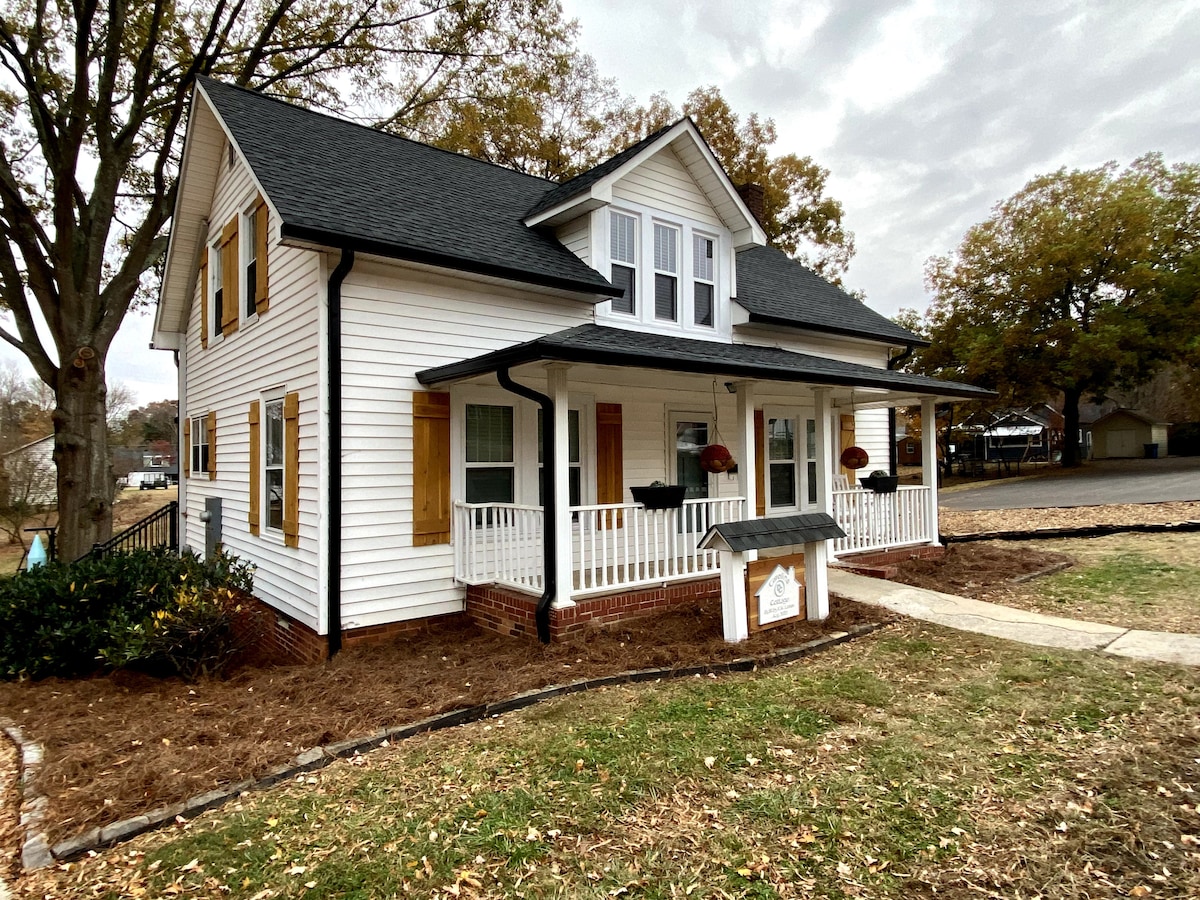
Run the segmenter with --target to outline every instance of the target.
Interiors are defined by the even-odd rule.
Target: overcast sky
[[[783,2],[779,0],[692,0],[679,4],[650,4],[640,0],[564,0],[567,15],[580,20],[580,45],[625,92],[643,103],[655,91],[666,91],[677,107],[693,87],[715,83],[738,113],[756,112],[776,119],[779,135],[776,152],[809,155],[830,171],[829,193],[842,202],[858,248],[845,284],[865,291],[870,305],[889,317],[905,306],[924,309],[923,266],[929,256],[952,251],[967,229],[1036,174],[1115,161],[1126,164],[1147,151],[1162,151],[1169,161],[1200,161],[1200,0],[842,0]],[[148,351],[150,316],[134,314],[122,328],[109,360],[109,376],[130,385],[143,403],[176,395],[172,354]]]

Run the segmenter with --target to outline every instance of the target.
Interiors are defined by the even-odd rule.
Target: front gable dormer
[[[690,119],[684,119],[653,134],[609,160],[548,192],[525,220],[528,226],[554,226],[560,240],[622,291],[622,296],[596,306],[596,320],[614,325],[730,341],[733,321],[732,297],[736,296],[736,251],[766,244],[765,234]]]

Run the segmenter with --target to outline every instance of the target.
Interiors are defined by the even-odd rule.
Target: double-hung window
[[[245,300],[243,314],[246,319],[257,314],[257,287],[258,279],[257,274],[258,266],[257,253],[259,244],[257,232],[258,222],[256,213],[252,210],[244,219],[244,258],[246,262],[244,267],[245,289]]]
[[[637,315],[637,221],[634,217],[614,211],[610,213],[610,244],[611,280],[614,286],[622,289],[623,295],[612,299],[612,308],[614,312]]]
[[[265,419],[264,464],[263,471],[266,496],[266,528],[282,532],[284,515],[284,472],[285,464],[284,443],[285,439],[284,426],[284,399],[267,400],[264,404]]]
[[[205,473],[209,471],[209,440],[207,422],[207,416],[199,416],[191,419],[190,436],[191,472],[194,474]]]
[[[582,504],[582,468],[580,438],[580,412],[576,409],[568,409],[569,506],[577,506]],[[540,476],[545,462],[542,449],[543,443],[543,433],[544,411],[538,409],[538,432],[537,437],[539,473],[539,504],[544,506],[545,500],[544,485]]]
[[[714,266],[715,244],[713,239],[693,233],[693,320],[696,325],[710,327],[714,326],[714,307],[715,287]]]
[[[516,474],[514,455],[514,410],[512,406],[477,404],[467,404],[465,408],[465,490],[467,503],[513,503],[515,498]]]
[[[224,318],[224,304],[226,300],[225,296],[223,272],[223,253],[219,243],[212,246],[209,258],[209,275],[213,300],[211,313],[212,317],[212,335],[217,338],[223,333],[222,329]],[[232,297],[229,302],[235,302]]]
[[[661,321],[678,321],[679,241],[679,229],[658,223],[654,223],[654,266],[655,318]]]
[[[817,497],[816,423],[814,419],[781,416],[768,418],[766,422],[766,436],[768,472],[766,480],[767,506],[773,509],[797,509],[816,504]],[[798,426],[803,426],[803,441],[798,431]]]

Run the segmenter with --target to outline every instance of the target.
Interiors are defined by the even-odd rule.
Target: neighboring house
[[[717,552],[696,549],[708,526],[728,520],[825,512],[849,532],[832,551],[937,543],[935,471],[927,459],[924,485],[869,499],[862,490],[835,490],[839,450],[857,442],[879,467],[889,458],[887,408],[920,405],[931,422],[935,400],[988,397],[986,390],[888,370],[888,356],[922,341],[769,246],[750,206],[762,193],[733,186],[690,119],[671,124],[574,180],[555,184],[202,79],[193,98],[155,328],[155,347],[179,352],[183,542],[200,548],[218,537],[229,551],[257,566],[254,592],[277,612],[277,638],[310,659],[356,638],[463,611],[502,631],[524,631],[549,603],[555,632],[717,590]],[[683,486],[687,497],[679,510],[651,511],[634,502],[629,488],[659,481]],[[699,455],[714,442],[729,446],[737,470],[709,475]],[[542,466],[549,465],[550,492],[542,491]],[[822,596],[823,565],[810,589]]]
[[[1093,459],[1120,458],[1139,458],[1146,456],[1166,455],[1169,423],[1157,419],[1137,410],[1129,409],[1118,409],[1092,422],[1091,428]],[[1153,450],[1148,449],[1153,444]]]
[[[57,473],[53,459],[54,435],[52,434],[7,452],[0,456],[0,488],[6,505],[33,509],[53,507],[57,505]]]
[[[922,455],[921,438],[909,435],[901,435],[896,442],[896,457],[899,466],[911,466],[920,465],[922,461]]]

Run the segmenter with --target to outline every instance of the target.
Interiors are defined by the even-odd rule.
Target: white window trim
[[[607,277],[611,276],[611,211],[635,217],[638,247],[637,286],[637,313],[633,315],[615,312],[610,300],[597,305],[596,320],[624,327],[637,326],[638,330],[728,342],[732,340],[732,312],[731,303],[734,257],[730,232],[710,224],[624,200],[600,208],[592,221],[597,239],[593,241],[596,269]],[[654,305],[653,226],[656,222],[678,230],[677,300],[679,319],[675,322],[656,319]],[[693,233],[714,241],[714,321],[712,326],[695,325],[694,320]]]
[[[225,339],[221,323],[221,317],[217,316],[217,290],[223,290],[222,279],[222,264],[220,242],[219,238],[208,245],[208,308],[205,312],[209,319],[207,324],[209,348]],[[222,306],[225,299],[222,292]]]
[[[715,434],[716,422],[712,412],[670,408],[666,410],[665,423],[665,478],[662,480],[671,485],[677,484],[676,455],[676,438],[677,426],[680,421],[702,421],[707,423],[710,443]],[[708,482],[708,500],[719,499],[719,482],[715,473],[706,473]]]
[[[814,502],[808,502],[809,486],[808,463],[816,461],[819,466],[820,446],[814,448],[816,453],[811,459],[807,454],[807,420],[816,420],[815,410],[810,408],[775,406],[763,406],[764,448],[764,465],[763,482],[765,506],[768,514],[810,512],[819,510],[820,497]],[[795,475],[795,491],[796,503],[785,506],[776,506],[771,503],[770,474],[771,463],[768,430],[770,419],[789,418],[795,421],[792,463]],[[776,465],[784,460],[775,460]]]
[[[717,322],[717,308],[719,304],[718,287],[721,267],[719,257],[720,238],[718,234],[706,232],[702,229],[691,229],[688,250],[688,270],[691,274],[688,281],[693,289],[687,292],[686,299],[681,299],[681,306],[686,308],[688,325],[693,329],[715,330]],[[695,275],[695,238],[700,238],[713,242],[713,280],[706,280]],[[711,285],[713,289],[713,321],[711,325],[703,325],[696,322],[695,299],[695,284],[704,284]]]
[[[643,229],[640,215],[613,208],[604,210],[604,253],[608,261],[606,267],[610,281],[613,266],[617,265],[634,269],[634,311],[629,313],[613,308],[613,301],[605,302],[610,315],[629,321],[637,321],[645,302],[642,285],[644,266],[640,264],[641,236]],[[613,214],[625,216],[633,220],[634,226],[634,258],[633,262],[612,259],[612,218]]]
[[[203,459],[204,450],[202,448],[207,447],[209,443],[207,431],[207,413],[190,416],[189,437],[190,445],[188,449],[190,468],[189,476],[194,478],[202,474],[207,475],[209,466],[200,466],[199,464]],[[198,440],[202,431],[204,435],[204,441]],[[197,450],[201,450],[198,455]]]
[[[270,496],[267,476],[268,466],[268,421],[267,406],[272,403],[277,403],[281,406],[282,440],[282,464],[278,467],[282,474],[282,490],[286,494],[287,476],[287,425],[282,413],[286,402],[286,388],[275,388],[260,394],[260,458],[259,462],[260,476],[259,536],[283,545],[285,541],[282,520],[286,513],[286,508],[281,509],[281,527],[275,528],[269,524]],[[286,505],[286,495],[281,500]]]
[[[649,257],[652,276],[649,280],[652,290],[648,301],[653,307],[649,313],[654,322],[660,325],[671,325],[683,327],[688,320],[684,315],[684,278],[682,272],[685,254],[681,245],[684,239],[684,230],[681,226],[656,216],[651,223],[651,256]],[[659,316],[657,312],[657,278],[660,275],[674,279],[674,318],[669,319]],[[657,236],[659,229],[670,232],[673,236],[676,270],[660,269],[657,264]]]
[[[257,322],[259,318],[256,311],[251,313],[246,310],[246,303],[249,293],[248,271],[251,255],[255,249],[251,233],[253,227],[256,204],[253,196],[240,213],[239,230],[239,295],[238,299],[239,317],[242,326],[248,326]]]

